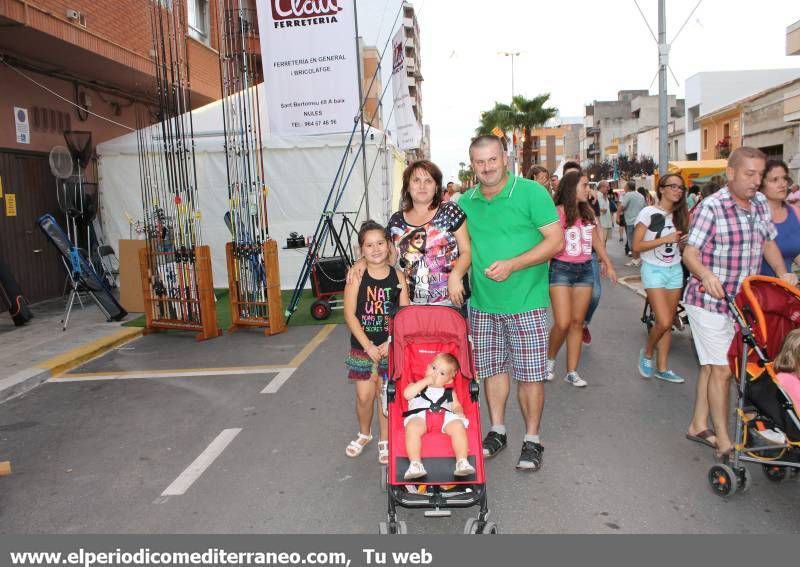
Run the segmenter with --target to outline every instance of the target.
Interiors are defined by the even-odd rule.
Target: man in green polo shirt
[[[535,471],[541,467],[543,449],[539,436],[539,426],[544,404],[548,334],[547,309],[549,305],[548,260],[564,247],[564,238],[553,201],[545,188],[539,183],[509,174],[501,140],[494,136],[478,136],[469,147],[471,164],[480,184],[464,193],[459,203],[466,215],[472,250],[471,298],[469,316],[474,343],[476,372],[483,381],[492,428],[483,441],[483,454],[490,458],[506,447],[505,408],[510,390],[510,374],[514,377],[526,429],[517,469]]]

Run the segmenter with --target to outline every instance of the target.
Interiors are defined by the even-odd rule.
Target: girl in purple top
[[[588,202],[589,190],[588,177],[579,171],[571,171],[566,173],[559,184],[556,201],[560,224],[564,230],[565,242],[564,248],[550,261],[550,296],[554,320],[549,339],[547,369],[547,380],[553,380],[556,356],[566,339],[567,346],[566,381],[575,387],[585,387],[587,383],[577,372],[582,343],[583,323],[592,296],[593,278],[591,254],[593,250],[597,253],[601,266],[601,273],[616,283],[617,276],[605,248],[603,231],[595,238],[595,216]]]
[[[783,161],[775,160],[767,160],[760,190],[767,199],[773,223],[777,230],[777,236],[775,240],[786,265],[786,270],[791,272],[793,262],[800,254],[800,214],[795,206],[786,203],[789,182],[788,167]],[[764,259],[761,266],[760,273],[768,276],[777,277],[774,271]]]

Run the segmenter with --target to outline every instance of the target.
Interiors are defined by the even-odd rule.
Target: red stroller
[[[396,506],[412,509],[426,509],[425,517],[446,517],[451,515],[451,508],[479,507],[478,517],[466,521],[465,533],[498,533],[496,524],[487,520],[488,512],[480,427],[479,386],[473,370],[471,346],[467,323],[457,309],[441,306],[412,306],[399,309],[392,323],[389,356],[389,381],[387,388],[389,431],[389,464],[383,468],[382,473],[388,493],[388,521],[380,523],[379,532],[385,534],[407,534],[406,523],[397,519]],[[427,366],[438,353],[450,353],[458,359],[461,369],[455,376],[454,390],[470,423],[467,429],[469,462],[476,470],[472,476],[453,477],[455,458],[449,436],[439,431],[425,433],[422,440],[422,459],[428,476],[412,481],[404,481],[404,473],[410,464],[406,453],[403,415],[408,403],[401,394],[407,385],[423,377]]]
[[[746,278],[736,298],[727,297],[728,304],[738,328],[728,353],[730,367],[737,380],[736,428],[733,457],[729,462],[712,465],[707,476],[714,492],[721,496],[730,496],[738,490],[746,491],[750,484],[749,471],[743,466],[743,462],[760,463],[767,480],[781,482],[790,471],[795,477],[800,469],[800,416],[791,399],[778,383],[772,362],[779,352],[786,335],[800,325],[800,291],[775,278],[764,276],[751,276]]]

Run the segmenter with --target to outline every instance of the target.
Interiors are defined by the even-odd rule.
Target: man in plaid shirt
[[[733,446],[728,430],[730,372],[726,353],[734,335],[734,325],[724,298],[725,294],[736,295],[745,277],[758,273],[763,256],[779,277],[794,285],[798,282],[794,273],[787,273],[781,254],[774,240],[777,235],[766,199],[759,191],[767,158],[759,149],[741,146],[730,155],[727,168],[728,185],[702,201],[693,217],[683,258],[693,276],[688,282],[683,299],[697,352],[700,365],[694,414],[686,438],[715,447],[717,458],[726,458]],[[713,431],[707,428],[709,413],[714,427]]]

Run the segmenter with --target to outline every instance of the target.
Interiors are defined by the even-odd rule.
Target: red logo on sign
[[[341,9],[338,4],[339,0],[272,0],[272,14],[275,21],[295,19],[310,18],[322,16],[336,16]]]

